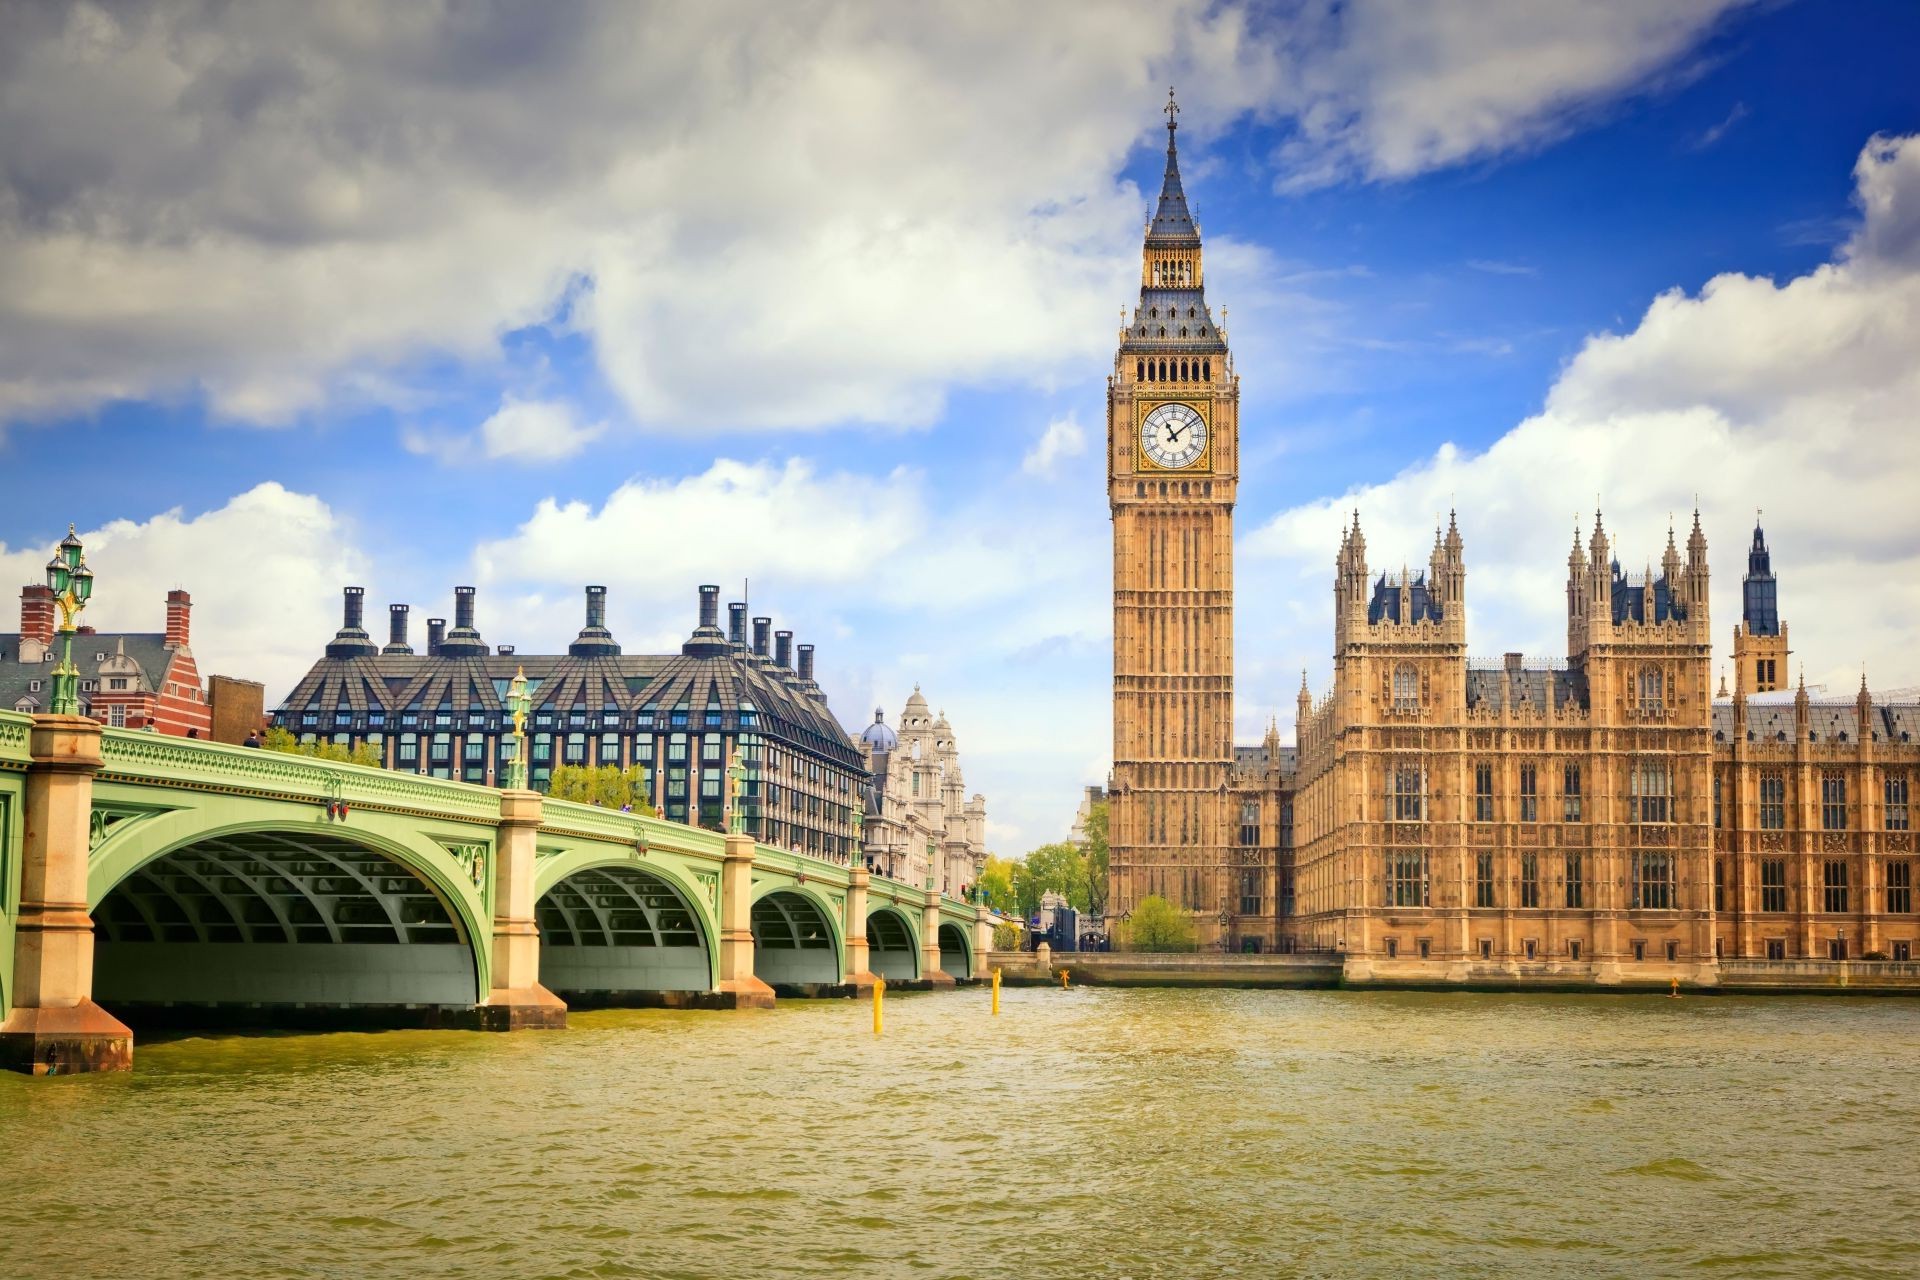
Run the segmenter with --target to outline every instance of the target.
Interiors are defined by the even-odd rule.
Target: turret
[[[578,657],[608,657],[620,655],[621,649],[606,626],[605,618],[606,586],[590,585],[585,588],[584,615],[583,626],[577,637],[569,646],[568,654]]]
[[[439,646],[439,655],[449,657],[483,657],[488,655],[488,646],[477,631],[475,602],[476,588],[469,586],[456,586],[455,591],[455,615],[452,629],[447,631]]]

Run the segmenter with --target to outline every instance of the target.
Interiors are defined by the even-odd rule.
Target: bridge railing
[[[30,749],[29,734],[33,718],[24,714],[12,712],[0,712],[0,761],[24,765],[28,762]]]
[[[103,733],[101,782],[128,781],[203,790],[236,790],[307,797],[318,803],[334,798],[349,804],[492,822],[499,820],[499,792],[487,787],[380,768],[144,732],[108,728]]]

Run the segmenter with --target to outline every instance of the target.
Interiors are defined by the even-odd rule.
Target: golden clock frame
[[[1132,432],[1136,472],[1180,476],[1211,472],[1211,458],[1214,439],[1214,424],[1209,410],[1212,402],[1210,398],[1155,397],[1149,400],[1136,397],[1134,401],[1135,412]],[[1185,466],[1176,468],[1165,467],[1153,460],[1145,450],[1142,440],[1142,428],[1146,417],[1160,408],[1173,403],[1194,409],[1206,427],[1206,442],[1200,455]]]

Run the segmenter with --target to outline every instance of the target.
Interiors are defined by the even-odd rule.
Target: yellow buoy
[[[1067,989],[1069,985],[1070,971],[1066,969],[1062,969],[1060,975],[1063,990]]]
[[[1677,977],[1673,977],[1671,980],[1672,985],[1670,993],[1670,998],[1680,998],[1679,982]]]
[[[993,1016],[997,1016],[1000,1009],[1000,992],[1002,976],[1002,970],[997,967],[992,970],[991,977],[991,1011]]]
[[[883,977],[878,977],[874,985],[873,992],[873,1031],[876,1036],[881,1035],[883,1030],[883,1003],[886,984]]]

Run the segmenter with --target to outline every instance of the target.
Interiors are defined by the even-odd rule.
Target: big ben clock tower
[[[1139,303],[1121,337],[1108,394],[1107,468],[1114,539],[1114,734],[1110,840],[1110,914],[1126,914],[1154,893],[1192,915],[1202,945],[1219,938],[1229,902],[1227,785],[1232,761],[1232,516],[1238,469],[1238,389],[1226,343],[1206,304],[1200,233],[1186,202],[1177,166],[1177,106],[1169,92],[1167,164],[1157,207],[1145,233]]]

